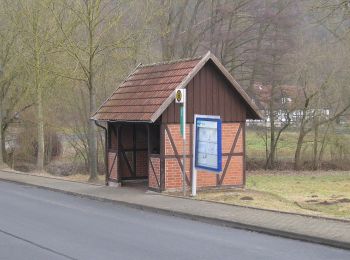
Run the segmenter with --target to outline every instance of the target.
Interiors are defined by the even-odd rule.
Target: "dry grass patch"
[[[290,172],[253,172],[248,175],[246,189],[222,191],[217,191],[199,192],[198,199],[214,201],[237,205],[248,206],[281,211],[340,218],[350,219],[350,172],[299,172],[297,173],[289,171]]]
[[[53,175],[49,173],[45,172],[31,172],[27,174],[44,177],[56,179],[71,181],[86,183],[88,183],[99,184],[104,185],[105,180],[105,176],[103,175],[98,175],[98,177],[97,181],[91,182],[89,182],[89,175],[83,174],[75,174],[67,176],[59,176]]]

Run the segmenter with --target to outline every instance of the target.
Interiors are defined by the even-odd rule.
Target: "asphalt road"
[[[165,216],[104,202],[96,201],[31,187],[4,182],[0,182],[0,259],[46,259],[183,259],[309,259],[350,259],[350,251],[343,250],[320,245],[287,239],[241,230],[232,229],[169,216]]]

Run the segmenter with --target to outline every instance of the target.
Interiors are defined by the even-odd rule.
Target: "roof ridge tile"
[[[175,60],[163,61],[153,63],[145,64],[140,64],[139,68],[151,67],[153,66],[168,65],[176,63],[183,62],[199,60],[203,58],[203,56],[196,56],[196,57],[180,59]]]

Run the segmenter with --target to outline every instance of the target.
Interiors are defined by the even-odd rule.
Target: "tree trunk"
[[[313,159],[312,168],[313,170],[317,170],[318,166],[317,168],[318,162],[317,164],[318,147],[318,143],[319,127],[317,123],[316,123],[314,127],[314,132],[313,149]]]
[[[4,143],[4,132],[2,131],[3,125],[2,126],[3,121],[2,110],[2,105],[0,102],[0,168],[4,168],[5,164],[4,166],[4,161],[3,157],[4,153],[3,146],[2,144]]]
[[[294,169],[298,171],[301,167],[301,151],[303,142],[305,135],[303,132],[303,131],[301,128],[297,143],[297,145],[294,158]]]
[[[37,132],[37,145],[38,143],[37,152],[37,168],[40,172],[44,170],[45,151],[45,147],[44,126],[43,105],[42,95],[42,91],[41,86],[38,86],[37,91],[37,103],[38,101],[37,108],[38,127]]]
[[[90,176],[89,180],[94,182],[97,178],[97,143],[96,130],[96,126],[93,120],[87,119],[89,120],[88,125],[88,142],[89,158],[88,163],[89,161],[89,172]],[[94,88],[90,88],[92,89],[89,89],[89,97],[90,115],[95,112],[96,108],[96,94]]]
[[[274,113],[273,108],[271,108],[270,113],[270,151],[268,163],[268,168],[272,169],[274,168],[275,160],[275,124]]]
[[[320,151],[318,157],[317,168],[319,169],[321,165],[323,158],[324,153],[326,145],[326,141],[328,134],[329,129],[331,125],[331,124],[330,122],[327,126],[325,133],[322,140],[321,145]]]
[[[89,172],[90,176],[89,181],[93,181],[97,180],[97,173],[98,175],[97,166],[97,145],[96,126],[94,121],[90,120],[90,116],[96,111],[96,91],[94,83],[95,72],[94,67],[94,60],[95,56],[94,45],[94,28],[93,21],[94,19],[93,14],[93,10],[90,10],[91,6],[87,9],[89,9],[89,24],[88,28],[89,32],[88,44],[89,48],[88,73],[88,80],[87,85],[89,93],[89,114],[87,119],[88,121],[88,151],[89,155],[88,158],[89,168]]]
[[[2,158],[1,156],[2,161],[4,164],[8,164],[8,155],[6,149],[6,139],[5,141],[6,134],[6,130],[4,129],[3,122],[0,122],[1,125],[2,123],[2,130],[0,134],[1,136],[1,140]]]

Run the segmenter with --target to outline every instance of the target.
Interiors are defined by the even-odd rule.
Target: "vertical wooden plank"
[[[220,115],[224,123],[225,122],[227,121],[225,117],[225,87],[221,78],[223,76],[219,75],[218,76],[218,82],[220,87],[219,88],[219,107]]]
[[[193,106],[194,93],[193,78],[189,83],[187,87],[187,102],[186,107],[187,111],[186,118],[187,122],[192,123],[193,123],[194,114],[193,111],[194,107]]]
[[[194,76],[193,81],[194,92],[193,105],[194,108],[193,111],[194,114],[199,114],[200,112],[200,85],[199,74],[198,74]]]
[[[206,64],[208,65],[204,65],[207,67],[206,73],[207,91],[206,96],[207,94],[207,114],[212,115],[213,115],[213,74],[212,69],[209,63]]]
[[[164,121],[167,122],[168,120],[168,110],[169,112],[168,108],[163,112],[162,116]]]
[[[240,121],[236,119],[240,118],[239,117],[240,111],[239,111],[240,109],[238,105],[237,107],[237,100],[236,91],[231,90],[230,93],[231,91],[232,101],[232,108],[231,106],[232,119],[235,121]]]
[[[235,115],[235,107],[234,109],[235,103],[235,99],[234,94],[230,85],[227,87],[229,88],[230,104],[230,119],[232,123],[233,119],[235,117],[234,113]]]
[[[230,92],[232,91],[231,87],[226,80],[225,80],[222,75],[221,80],[224,87],[225,95],[225,122],[231,122],[231,107],[232,97]]]
[[[213,96],[212,111],[214,115],[218,115],[220,114],[219,103],[219,89],[220,87],[218,83],[217,76],[213,67],[212,68],[212,90]]]
[[[175,114],[174,107],[174,102],[172,102],[167,109],[168,111],[167,119],[169,119],[165,122],[168,123],[173,123],[174,121]]]
[[[247,114],[246,116],[247,112],[247,107],[244,107],[242,114],[242,122],[245,122],[246,120]]]
[[[231,123],[232,122],[233,116],[233,107],[235,102],[233,101],[235,100],[233,94],[232,89],[230,85],[227,85],[227,97],[229,101],[228,108],[229,113],[228,114],[228,119]]]
[[[207,84],[206,77],[207,69],[205,65],[200,71],[200,84],[201,94],[200,98],[201,106],[200,104],[201,109],[201,113],[203,114],[207,114],[207,106],[206,102],[207,90]]]
[[[174,106],[174,112],[175,110],[174,117],[174,123],[179,123],[180,121],[180,104],[176,104],[175,101],[172,102]]]
[[[234,104],[234,121],[241,121],[242,119],[242,110],[241,105],[243,101],[238,95],[240,95],[236,92],[238,91],[232,91],[233,93],[233,95],[235,95],[233,100]]]

